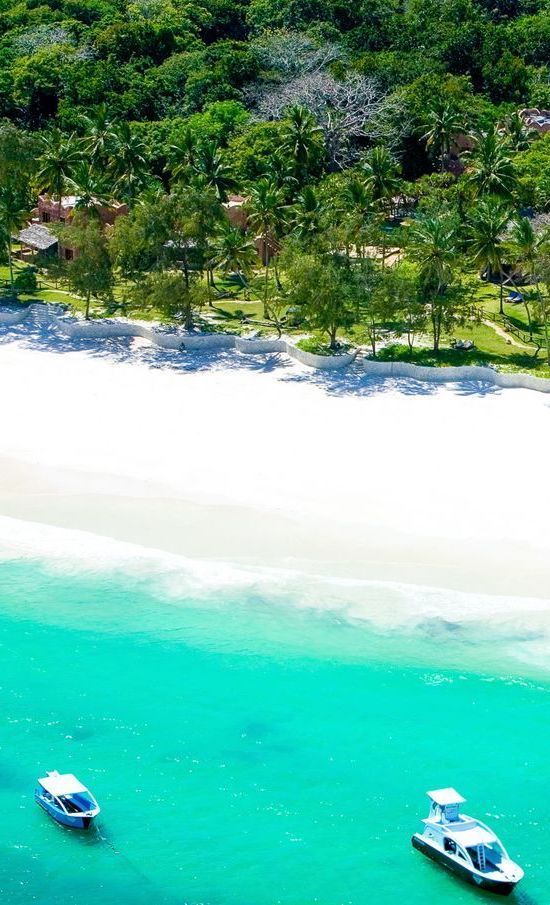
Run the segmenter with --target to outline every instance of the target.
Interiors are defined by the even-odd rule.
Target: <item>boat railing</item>
[[[503,856],[506,860],[510,860],[509,856],[504,846],[498,837],[493,830],[480,820],[476,820],[477,825],[479,826],[493,836],[494,836],[495,840],[498,844],[502,850]]]

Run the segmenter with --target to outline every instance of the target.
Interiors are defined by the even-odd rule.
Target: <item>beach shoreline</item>
[[[345,526],[275,510],[265,510],[225,503],[207,503],[163,494],[154,485],[89,473],[70,473],[61,469],[47,469],[0,457],[0,514],[24,524],[41,525],[68,531],[72,530],[149,550],[205,562],[213,560],[246,569],[265,568],[353,582],[376,581],[444,588],[461,592],[526,597],[545,597],[548,589],[548,558],[544,548],[526,544],[519,546],[508,541],[479,543],[476,539],[439,538],[432,536],[414,537],[404,531],[363,526],[359,537],[355,525]]]
[[[525,390],[467,390],[459,386],[421,388],[409,381],[377,381],[360,374],[317,376],[279,356],[252,365],[224,357],[196,361],[194,368],[152,365],[143,347],[75,349],[61,352],[29,346],[17,338],[0,346],[0,372],[11,375],[0,438],[0,515],[17,521],[83,532],[194,560],[225,562],[244,569],[265,568],[343,582],[384,582],[439,588],[474,594],[543,599],[548,597],[550,529],[546,516],[550,495],[544,480],[545,449],[550,446],[550,406],[544,397]],[[536,496],[520,482],[514,491],[518,463],[525,464],[524,438],[535,438],[525,476],[537,475]]]

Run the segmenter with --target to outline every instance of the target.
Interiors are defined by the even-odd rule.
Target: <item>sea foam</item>
[[[309,571],[237,564],[213,559],[196,559],[108,538],[84,531],[60,528],[0,516],[0,559],[7,561],[22,559],[35,560],[51,571],[108,577],[110,573],[134,585],[145,582],[149,592],[174,606],[199,605],[205,609],[219,609],[238,600],[250,608],[278,607],[319,613],[334,621],[367,626],[385,634],[395,631],[422,636],[436,646],[473,645],[497,643],[516,659],[535,662],[547,669],[550,650],[550,602],[541,598],[469,593],[446,588],[400,582],[336,577]]]

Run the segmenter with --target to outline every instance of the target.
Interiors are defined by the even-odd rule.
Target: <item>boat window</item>
[[[452,839],[448,837],[444,837],[444,851],[454,854],[456,853],[456,842]]]
[[[60,796],[60,800],[63,805],[65,810],[70,814],[79,813],[84,810],[85,810],[76,799],[76,796],[73,797],[69,796]]]
[[[458,857],[459,856],[462,860],[466,861],[468,860],[464,851],[459,848],[457,850]]]
[[[485,853],[486,859],[495,865],[499,864],[502,860],[504,853],[502,847],[499,843],[495,841],[489,845],[485,846]]]

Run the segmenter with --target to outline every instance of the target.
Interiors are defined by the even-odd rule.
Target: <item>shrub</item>
[[[34,293],[37,289],[37,280],[35,272],[29,269],[27,269],[17,274],[17,275],[14,281],[14,287],[17,291],[27,293]]]

